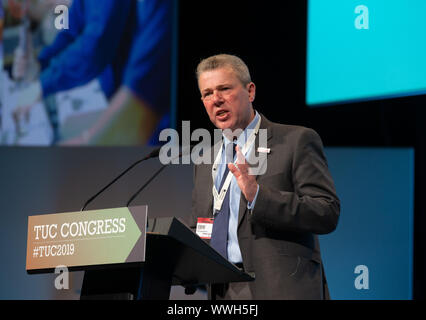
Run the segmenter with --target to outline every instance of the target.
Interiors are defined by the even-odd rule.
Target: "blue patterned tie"
[[[230,204],[229,196],[231,191],[229,191],[230,185],[227,191],[221,208],[215,215],[210,245],[224,257],[228,259],[227,252],[228,228],[229,224]],[[230,149],[232,149],[232,162],[235,155],[235,148],[233,143],[229,143],[226,147],[226,163],[230,163]],[[225,164],[225,169],[220,185],[219,189],[219,193],[224,183],[229,172],[227,164]]]

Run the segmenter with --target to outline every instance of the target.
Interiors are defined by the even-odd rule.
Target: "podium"
[[[85,270],[80,299],[168,299],[172,285],[192,286],[206,284],[250,281],[255,280],[252,276],[244,272],[228,261],[191,230],[175,217],[155,218],[147,219],[148,206],[136,206],[104,209],[81,212],[75,212],[30,216],[28,218],[27,258],[26,269],[29,274],[52,272],[58,266],[65,266],[70,271]]]
[[[111,267],[106,266],[85,271],[81,293],[81,299],[126,299],[133,300],[146,299],[151,300],[162,299],[169,299],[171,286],[176,285],[189,286],[205,284],[253,281],[254,277],[244,272],[224,258],[175,217],[148,219],[146,238],[145,261],[138,265],[130,264]]]

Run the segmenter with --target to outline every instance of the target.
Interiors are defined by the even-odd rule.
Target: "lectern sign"
[[[53,269],[60,265],[76,269],[87,266],[136,262],[143,262],[145,258],[145,247],[147,212],[147,206],[140,206],[136,207],[127,207],[108,209],[32,216],[28,217],[28,227],[26,272],[33,272]]]

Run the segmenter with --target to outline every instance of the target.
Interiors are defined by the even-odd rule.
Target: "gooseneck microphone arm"
[[[155,179],[155,177],[168,165],[163,164],[162,165],[151,177],[148,181],[133,194],[128,201],[126,205],[126,207],[129,207],[130,204],[139,194],[151,181]]]
[[[162,166],[153,174],[149,180],[132,195],[128,201],[126,205],[128,207],[132,201],[136,198],[143,189],[151,183],[151,181],[155,179],[156,177],[168,164],[162,164]],[[174,159],[179,158],[183,156],[184,152],[180,152]],[[191,145],[188,147],[190,147],[189,151],[191,152],[195,145]]]
[[[135,162],[121,173],[109,183],[94,195],[87,200],[84,204],[80,211],[84,211],[88,204],[89,204],[102,193],[118,180],[137,165],[142,162],[151,158],[157,157],[159,154],[161,147],[154,149],[150,154],[143,158]]]

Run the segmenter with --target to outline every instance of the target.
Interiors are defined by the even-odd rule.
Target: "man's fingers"
[[[237,178],[241,175],[241,173],[238,167],[233,163],[229,163],[228,166],[229,171]]]
[[[237,177],[238,177],[241,175],[247,175],[248,173],[249,168],[248,164],[244,163],[245,164],[233,163],[229,163],[228,166],[229,170]],[[239,173],[238,174],[238,175],[235,174]]]
[[[247,174],[249,170],[249,166],[247,162],[238,145],[235,146],[237,156],[236,163],[231,166],[233,167],[242,174]],[[231,168],[230,171],[232,172]]]
[[[237,157],[236,161],[238,165],[246,163],[245,158],[240,149],[238,145],[237,144],[235,148],[236,150]]]

